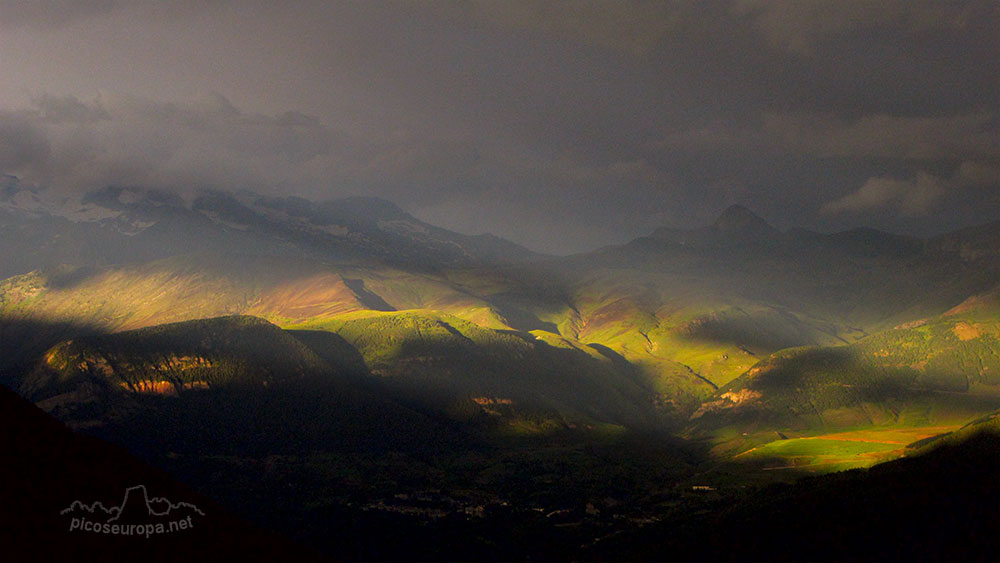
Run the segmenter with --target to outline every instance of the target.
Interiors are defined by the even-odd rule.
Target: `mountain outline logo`
[[[169,533],[191,529],[195,524],[194,516],[205,517],[204,512],[194,504],[186,502],[173,502],[164,497],[150,497],[145,485],[137,485],[126,488],[122,502],[109,507],[100,501],[95,501],[89,504],[77,499],[60,512],[60,516],[71,516],[69,532],[75,531],[131,536],[144,536],[148,538],[155,534]]]

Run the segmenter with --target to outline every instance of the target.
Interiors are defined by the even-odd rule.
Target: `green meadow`
[[[797,470],[818,473],[826,473],[867,467],[903,456],[907,446],[913,442],[953,431],[958,426],[934,426],[936,427],[885,428],[776,440],[735,455],[733,460],[746,463],[765,471]]]

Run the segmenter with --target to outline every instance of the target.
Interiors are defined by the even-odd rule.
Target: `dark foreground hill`
[[[848,561],[994,561],[1000,546],[1000,432],[986,424],[981,431],[966,435],[962,441],[949,441],[925,453],[862,470],[856,470],[774,486],[743,496],[737,504],[725,497],[693,514],[679,513],[656,524],[598,543],[583,559],[634,560]]]
[[[319,559],[315,555],[280,536],[259,529],[238,519],[208,499],[134,457],[122,449],[95,438],[77,434],[7,388],[0,386],[0,451],[4,461],[0,466],[0,506],[0,539],[5,560],[35,560],[111,561],[122,560],[165,561],[198,561],[225,558],[260,560]],[[76,501],[92,506],[95,501],[109,508],[122,503],[126,489],[140,485],[148,492],[152,507],[163,498],[175,505],[186,503],[196,508],[185,507],[184,516],[192,516],[191,528],[158,534],[108,534],[92,531],[70,530],[74,517],[91,521],[106,521],[110,518],[98,508],[92,513],[80,508],[67,514],[60,514]],[[123,515],[118,526],[140,523]],[[181,516],[181,507],[175,507],[177,519]],[[171,519],[168,515],[163,523],[168,525]],[[154,519],[141,524],[155,523]]]
[[[439,428],[424,416],[381,397],[375,382],[362,381],[364,364],[357,352],[347,355],[343,341],[333,334],[311,343],[327,355],[325,360],[289,333],[261,319],[242,315],[169,324],[112,334],[83,334],[49,348],[18,389],[61,420],[98,436],[128,446],[132,452],[150,456],[171,452],[282,452],[316,449],[357,448],[383,450],[398,441],[408,445],[428,443],[428,436],[437,436]]]

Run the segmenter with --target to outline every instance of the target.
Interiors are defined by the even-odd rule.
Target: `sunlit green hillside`
[[[662,423],[652,382],[612,352],[544,332],[532,333],[485,328],[451,315],[430,310],[410,310],[396,312],[358,312],[287,327],[293,329],[326,330],[340,335],[363,355],[371,371],[402,397],[449,412],[458,418],[493,417],[526,432],[557,430],[564,427],[616,425],[649,429]]]
[[[788,438],[856,428],[888,426],[905,427],[961,424],[1000,405],[1000,316],[995,291],[971,298],[940,316],[919,319],[873,335],[849,346],[787,349],[770,356],[721,389],[692,415],[692,435],[711,437],[734,451],[774,439],[776,430]]]

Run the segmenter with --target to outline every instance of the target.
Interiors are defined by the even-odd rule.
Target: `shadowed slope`
[[[1000,435],[995,430],[978,432],[958,442],[933,449],[929,453],[873,467],[800,481],[792,485],[779,485],[740,495],[739,503],[725,497],[696,515],[678,512],[653,525],[601,542],[583,558],[618,560],[668,560],[911,561],[993,561],[1000,544],[995,525],[1000,516]]]
[[[224,317],[163,325],[118,333],[80,336],[50,348],[21,385],[22,391],[63,420],[127,445],[135,451],[155,456],[169,451],[258,452],[350,448],[382,450],[390,448],[422,448],[438,440],[455,438],[429,418],[393,402],[374,382],[365,380],[366,369],[356,350],[335,339],[307,339],[309,346],[276,326],[254,317]]]
[[[257,559],[261,557],[318,559],[314,555],[278,536],[251,526],[237,519],[210,500],[133,457],[125,451],[98,439],[77,434],[9,390],[0,385],[0,424],[5,428],[0,445],[4,460],[0,467],[0,478],[5,484],[0,502],[0,530],[5,556],[25,560],[71,560],[100,561],[135,558],[151,561],[199,560],[226,556]],[[193,528],[169,535],[129,537],[69,531],[70,518],[59,513],[77,499],[100,500],[110,504],[121,499],[126,488],[143,484],[153,495],[194,504],[205,516],[198,516]]]
[[[655,395],[644,380],[625,363],[615,362],[581,344],[542,333],[534,334],[487,329],[455,317],[432,311],[416,310],[384,313],[360,312],[295,326],[300,329],[320,329],[336,333],[360,351],[369,367],[400,400],[447,413],[460,420],[497,418],[528,431],[550,431],[578,425],[614,424],[650,428],[660,424],[654,404]]]

